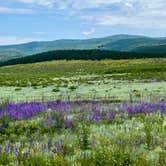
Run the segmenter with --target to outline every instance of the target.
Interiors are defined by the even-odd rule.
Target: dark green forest
[[[19,64],[23,64],[39,62],[55,60],[93,60],[112,59],[118,60],[121,59],[131,59],[150,58],[166,58],[166,53],[142,53],[130,52],[114,51],[102,50],[96,49],[92,49],[94,50],[61,50],[51,51],[33,55],[20,58],[18,58],[3,62],[0,63],[0,66],[12,65]]]

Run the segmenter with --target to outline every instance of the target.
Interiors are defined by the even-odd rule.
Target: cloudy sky
[[[21,43],[32,41],[45,40],[51,40],[69,38],[76,39],[80,38],[83,39],[95,37],[100,37],[117,34],[134,34],[150,36],[166,36],[166,0],[0,0],[0,45],[12,44]]]

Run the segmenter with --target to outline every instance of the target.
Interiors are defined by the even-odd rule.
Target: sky
[[[142,35],[154,37],[166,37],[166,0],[0,0],[0,45],[5,45],[22,43],[34,41],[45,41],[61,39],[81,39],[94,38],[108,36],[118,34],[129,34]]]

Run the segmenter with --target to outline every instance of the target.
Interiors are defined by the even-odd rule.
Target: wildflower
[[[0,146],[0,153],[2,153],[3,148]]]
[[[52,139],[50,139],[52,138],[48,139],[48,144],[47,142],[48,149],[51,149],[52,143]]]
[[[123,145],[123,141],[121,139],[117,141],[118,145],[122,146]]]
[[[166,152],[166,146],[165,146],[163,148]]]
[[[46,144],[42,144],[42,151],[45,153],[47,150]]]
[[[25,151],[27,152],[23,152],[23,156],[26,158],[29,157],[30,153],[29,151]]]
[[[9,141],[5,147],[5,153],[9,153],[10,149],[10,143]]]

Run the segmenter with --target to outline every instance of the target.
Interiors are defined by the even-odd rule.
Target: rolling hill
[[[157,53],[159,54],[153,53],[144,53],[119,51],[102,50],[98,49],[89,49],[85,50],[58,50],[46,52],[41,53],[29,56],[18,58],[12,59],[4,62],[0,62],[0,66],[14,65],[17,64],[24,64],[40,62],[56,60],[93,60],[112,59],[117,59],[115,60],[122,59],[131,59],[150,58],[166,58],[166,54],[164,53]]]
[[[16,58],[26,57],[24,56],[36,54],[49,51],[58,50],[84,49],[96,49],[109,50],[122,51],[126,51],[143,52],[143,51],[151,53],[152,52],[158,53],[159,52],[161,53],[166,52],[165,49],[157,49],[161,47],[163,48],[163,45],[166,45],[166,38],[153,38],[144,36],[130,35],[113,35],[115,36],[110,36],[102,38],[97,38],[82,40],[74,40],[66,39],[51,41],[32,42],[30,43],[20,44],[16,45],[0,46],[0,62]]]
[[[159,45],[145,46],[138,47],[134,49],[133,50],[133,51],[143,53],[158,53],[156,54],[161,53],[166,53],[166,44],[161,44]]]

